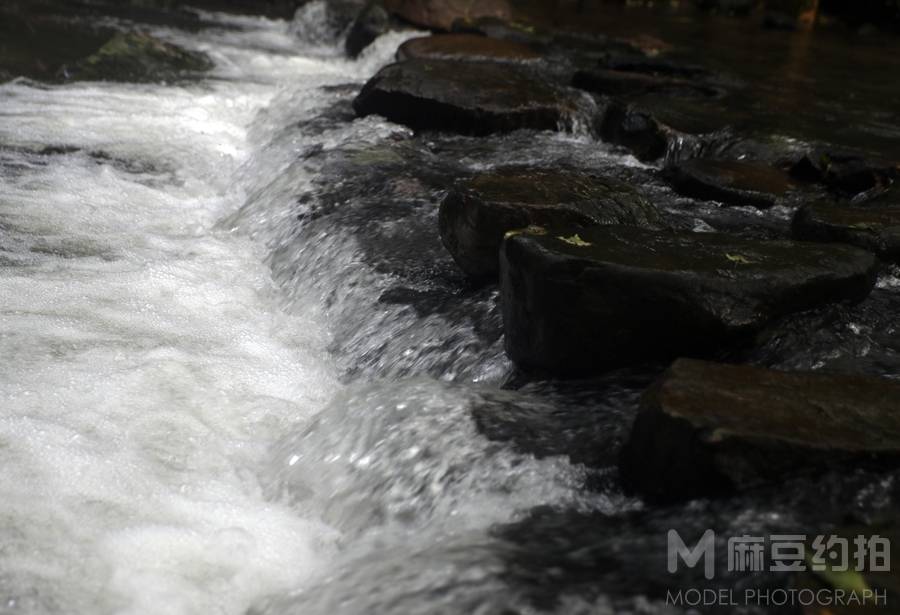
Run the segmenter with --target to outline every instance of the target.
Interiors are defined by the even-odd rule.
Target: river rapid
[[[715,528],[722,544],[730,536],[824,532],[850,522],[871,525],[900,515],[900,474],[862,468],[797,479],[723,499],[652,508],[621,492],[616,467],[640,394],[664,366],[652,365],[613,372],[588,382],[541,382],[518,375],[504,355],[496,288],[471,286],[439,242],[436,206],[450,182],[462,174],[502,164],[587,168],[639,186],[675,229],[733,231],[755,238],[786,237],[795,202],[767,209],[727,208],[675,195],[652,166],[592,137],[583,122],[567,133],[520,131],[484,139],[413,132],[375,116],[356,118],[350,105],[359,89],[414,31],[387,33],[350,61],[317,0],[288,21],[201,12],[203,27],[191,32],[161,25],[141,26],[159,38],[208,55],[215,67],[201,79],[165,84],[85,82],[52,85],[18,78],[0,88],[0,613],[346,615],[680,612],[663,601],[669,587],[784,587],[787,576],[729,574],[722,563],[712,584],[698,571],[666,572],[666,534],[673,527],[689,538]],[[844,370],[891,377],[900,372],[900,346],[894,316],[900,308],[900,274],[888,267],[871,296],[858,306],[831,306],[787,318],[735,359],[777,368]],[[871,124],[846,121],[840,106],[819,102],[838,130],[857,125],[889,142],[897,134],[893,116],[866,112]],[[782,100],[800,101],[788,65],[784,80],[768,85]],[[850,66],[812,81],[825,93]],[[777,134],[779,148],[801,147],[798,135]],[[825,41],[836,57],[845,47]]]
[[[344,58],[337,43],[322,35],[313,10],[291,22],[206,14],[207,27],[194,34],[157,26],[152,34],[211,56],[216,68],[202,81],[161,86],[95,82],[51,86],[20,79],[0,86],[0,357],[0,466],[0,515],[4,535],[0,550],[0,613],[244,613],[253,608],[272,612],[485,612],[507,600],[493,575],[486,528],[542,503],[578,502],[587,507],[604,504],[578,495],[584,472],[558,456],[539,461],[493,444],[478,433],[469,412],[479,381],[495,382],[507,367],[498,348],[455,387],[429,376],[421,360],[405,361],[442,322],[426,323],[373,306],[380,278],[337,227],[297,237],[296,196],[312,181],[310,171],[294,162],[304,151],[372,142],[400,129],[373,118],[308,133],[299,126],[344,94],[339,86],[361,82],[389,60],[406,35],[386,35],[354,62]],[[386,368],[351,376],[332,345],[348,335],[348,321],[329,316],[335,310],[365,314],[372,331],[354,331],[355,344],[378,351]],[[433,596],[429,588],[443,585],[457,590]],[[314,587],[313,605],[295,606]],[[402,376],[392,376],[390,366],[402,363]],[[385,350],[382,341],[407,336]]]

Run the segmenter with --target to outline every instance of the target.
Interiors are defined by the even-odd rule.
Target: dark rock
[[[456,21],[468,22],[485,17],[492,17],[510,21],[513,13],[512,8],[507,0],[480,0],[476,2],[469,0],[384,0],[385,8],[393,14],[415,25],[431,29],[449,31]]]
[[[621,70],[601,69],[590,69],[576,72],[573,78],[573,86],[582,89],[596,93],[611,96],[624,96],[637,94],[658,93],[673,96],[718,96],[718,90],[709,86],[701,85],[682,78],[657,76],[644,73]]]
[[[101,27],[94,23],[67,16],[60,17],[36,13],[36,9],[32,7],[32,12],[17,12],[14,6],[0,6],[0,71],[5,75],[4,80],[20,76],[45,81],[57,81],[61,79],[64,66],[97,50],[115,32],[107,27]]]
[[[665,157],[672,143],[680,141],[678,133],[655,119],[651,113],[627,103],[615,102],[605,110],[599,131],[602,139],[625,147],[631,150],[635,157],[644,161],[653,161]],[[688,139],[693,149],[700,148],[696,139]]]
[[[658,211],[633,188],[619,181],[582,172],[522,167],[509,167],[483,173],[459,182],[445,197],[440,207],[439,222],[442,241],[461,268],[472,278],[496,277],[499,266],[499,249],[506,232],[530,226],[553,227],[581,227],[602,224],[629,224],[643,226],[659,225]]]
[[[782,241],[757,241],[711,233],[670,233],[623,226],[598,226],[543,234],[525,231],[506,237],[501,250],[500,273],[506,349],[511,359],[524,369],[545,370],[564,375],[578,375],[651,359],[685,355],[708,354],[759,330],[779,317],[826,303],[864,298],[874,286],[877,262],[873,254],[848,246]]]
[[[341,37],[349,35],[354,25],[372,4],[362,0],[317,0],[304,3],[298,10],[290,24],[290,30],[299,39],[316,44],[333,44],[338,42]],[[354,34],[353,45],[362,45],[364,33],[364,24],[360,24],[360,31]]]
[[[791,174],[800,179],[822,183],[842,195],[851,197],[859,194],[882,189],[888,186],[900,176],[900,166],[883,161],[871,160],[858,153],[823,149],[816,149],[806,153],[794,163],[790,170]]]
[[[402,29],[402,25],[387,12],[380,2],[371,1],[359,13],[347,31],[345,42],[345,51],[351,57],[356,57],[378,37],[390,31]]]
[[[553,33],[532,25],[495,17],[486,16],[468,20],[458,20],[453,23],[452,32],[459,33],[475,34],[498,40],[515,42],[538,48],[546,48],[553,39]]]
[[[746,15],[752,11],[756,3],[752,0],[698,0],[697,5],[703,10],[738,15]]]
[[[476,135],[481,135],[524,128],[554,130],[574,125],[585,99],[576,92],[567,90],[541,80],[519,67],[503,64],[441,60],[410,60],[386,66],[366,84],[354,102],[354,108],[359,116],[377,114],[415,129],[434,129]]]
[[[728,160],[698,158],[688,160],[670,167],[666,171],[667,177],[679,194],[698,199],[719,201],[725,204],[763,208],[772,207],[790,188],[790,178],[784,171],[759,163]]]
[[[826,202],[818,202],[801,207],[795,215],[792,226],[794,236],[800,240],[847,243],[870,251],[887,261],[900,262],[900,204],[889,206],[870,204],[859,206],[847,206]]]
[[[649,76],[696,80],[709,80],[713,78],[713,74],[706,68],[665,58],[651,57],[631,50],[626,52],[621,51],[607,55],[602,61],[602,66],[610,70],[643,74]]]
[[[793,473],[873,456],[896,457],[900,452],[900,415],[897,411],[900,383],[888,379],[809,372],[783,372],[756,367],[727,365],[684,359],[676,361],[661,379],[645,393],[629,440],[623,451],[620,469],[627,486],[652,500],[672,501],[726,492],[734,488],[756,485],[766,481],[781,480]]]
[[[541,56],[528,46],[521,43],[490,38],[472,34],[439,34],[433,36],[410,39],[400,46],[397,53],[397,60],[419,59],[428,60],[438,59],[451,60],[482,60],[524,62],[538,60]]]
[[[628,147],[637,158],[646,161],[662,159],[669,163],[701,156],[705,151],[714,151],[721,141],[726,143],[734,140],[734,135],[745,131],[754,114],[743,105],[738,104],[734,96],[702,96],[660,95],[665,92],[649,92],[615,100],[607,107],[600,123],[599,134],[604,140]],[[700,82],[703,88],[709,87],[711,92],[719,87],[711,82]]]
[[[174,80],[207,70],[212,67],[211,61],[203,54],[188,51],[144,33],[138,32],[117,34],[92,55],[77,63],[71,70],[71,75],[80,80],[96,80],[146,82]]]

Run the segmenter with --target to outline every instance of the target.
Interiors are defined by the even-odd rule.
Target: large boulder
[[[116,34],[93,54],[77,63],[71,70],[69,76],[84,80],[92,80],[146,82],[169,81],[190,76],[212,68],[212,62],[203,54],[186,50],[148,34],[140,32],[131,32]]]
[[[507,20],[512,18],[513,12],[510,2],[506,0],[480,0],[476,2],[472,0],[384,0],[384,6],[391,13],[414,25],[431,29],[449,31],[455,22],[471,22],[480,18],[491,17]]]
[[[501,40],[475,34],[456,33],[454,34],[441,34],[411,39],[400,45],[397,54],[397,60],[417,59],[430,60],[436,59],[453,60],[486,60],[508,62],[527,62],[539,59],[540,55],[527,45],[515,41]]]
[[[760,208],[768,208],[773,206],[787,193],[791,186],[789,176],[786,172],[764,164],[744,161],[698,158],[689,160],[670,166],[666,171],[667,177],[677,192],[683,195],[698,199],[718,201],[726,205],[749,206]]]
[[[631,224],[641,226],[659,225],[657,210],[632,187],[619,181],[584,172],[523,167],[508,167],[480,173],[457,183],[448,193],[441,204],[439,222],[442,241],[455,260],[468,275],[474,278],[496,277],[499,266],[499,251],[504,235],[510,231],[530,226],[552,227],[581,227],[602,224]]]
[[[727,365],[680,358],[643,396],[640,410],[621,458],[621,473],[626,486],[652,500],[671,501],[715,494],[786,477],[792,473],[860,459],[883,457],[900,459],[900,414],[896,405],[900,395],[900,382],[888,379],[812,372],[783,372],[756,367]]]
[[[520,367],[566,375],[581,375],[626,364],[681,355],[704,355],[761,329],[779,317],[830,302],[862,300],[873,288],[878,264],[874,255],[850,246],[783,241],[758,241],[714,233],[664,232],[626,226],[597,226],[541,233],[527,231],[506,236],[501,252],[500,271],[506,351]]]
[[[900,262],[900,203],[891,205],[871,204],[859,206],[847,206],[825,201],[821,201],[800,207],[793,220],[792,227],[794,236],[800,240],[847,243],[873,252],[886,261]]]
[[[417,130],[430,129],[477,135],[508,131],[523,128],[554,130],[573,126],[587,101],[582,94],[552,85],[518,66],[485,62],[468,62],[445,60],[408,60],[386,66],[367,82],[354,102],[354,108],[359,116],[377,114]]]

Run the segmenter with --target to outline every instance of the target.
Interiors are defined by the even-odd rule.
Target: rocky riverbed
[[[227,501],[326,528],[311,531],[268,520],[203,521],[232,548],[223,557],[236,572],[199,584],[165,546],[145,573],[160,593],[133,590],[142,574],[96,546],[112,539],[97,527],[81,543],[102,613],[123,602],[142,613],[153,600],[174,600],[171,612],[380,613],[683,612],[666,594],[679,589],[875,588],[900,601],[896,575],[868,575],[732,569],[724,555],[730,536],[814,535],[854,531],[894,536],[900,505],[900,335],[895,320],[900,298],[900,90],[888,76],[900,73],[900,41],[885,35],[834,28],[805,32],[764,29],[755,20],[578,3],[430,0],[316,1],[284,21],[280,2],[266,3],[267,19],[169,5],[15,3],[3,9],[2,95],[9,105],[0,133],[4,281],[11,292],[31,275],[41,284],[85,259],[99,277],[86,311],[103,317],[110,263],[145,264],[160,244],[176,262],[242,250],[251,255],[226,273],[239,298],[217,292],[207,328],[220,321],[240,331],[244,341],[210,335],[188,349],[179,347],[203,305],[168,312],[164,301],[150,311],[186,326],[147,335],[153,348],[174,348],[170,370],[189,365],[211,391],[242,368],[203,370],[225,355],[251,353],[260,373],[222,403],[236,422],[207,417],[248,499]],[[84,244],[67,237],[70,227],[89,238],[103,211],[67,218],[46,238],[47,220],[22,223],[31,194],[63,206],[66,180],[89,193],[110,174],[148,202],[136,251],[100,236]],[[45,575],[25,555],[27,506],[7,513],[23,540],[4,564],[13,580],[7,600],[22,612],[46,612],[67,600],[67,583],[42,596],[37,585],[71,575],[72,560],[47,546],[66,571]],[[123,105],[106,140],[101,122],[77,128],[107,97],[152,96],[156,105],[174,93],[185,99],[166,135],[127,134],[136,111]],[[667,571],[667,533],[672,529],[692,543],[710,529],[717,533],[717,567],[711,580],[700,567]],[[195,381],[142,405],[127,397],[124,416],[102,415],[114,435],[137,410],[202,408]],[[168,449],[166,465],[175,474],[216,459],[185,454],[180,437],[200,438],[204,429],[166,426],[151,445]],[[57,424],[49,396],[33,407],[21,372],[5,372],[12,415]],[[274,530],[303,539],[309,573],[272,575],[272,569],[299,564],[271,543]],[[27,450],[11,460],[10,485],[23,483],[45,441],[31,434]],[[231,603],[216,603],[215,587],[241,575],[240,549],[257,554]],[[115,539],[133,527],[186,524],[175,512],[161,519],[118,514]],[[265,301],[239,294],[246,268],[265,262]],[[175,224],[185,192],[217,205],[200,220]],[[7,337],[44,326],[10,298]],[[117,354],[101,355],[100,365],[137,357],[157,364],[123,334]],[[58,397],[62,378],[35,359],[38,387]],[[252,349],[303,360],[295,378]],[[102,381],[105,374],[73,349],[81,378]],[[770,604],[717,605],[707,611],[768,612]],[[30,357],[28,339],[3,343],[11,356]],[[92,97],[86,108],[67,112],[66,93]],[[63,501],[47,515],[49,527],[74,513]],[[168,228],[158,230],[154,202],[165,202]],[[236,117],[217,118],[215,106],[244,105]],[[59,167],[83,179],[49,179],[43,175]],[[158,486],[163,494],[191,482],[177,477]],[[92,599],[76,592],[77,611],[91,612]],[[102,589],[105,578],[118,579],[111,598]],[[818,605],[803,613],[848,612]],[[111,206],[127,229],[130,212]],[[28,498],[10,487],[4,497]]]

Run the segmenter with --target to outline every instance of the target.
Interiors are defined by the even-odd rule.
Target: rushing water
[[[724,500],[649,511],[620,492],[613,469],[638,396],[660,366],[617,372],[590,383],[525,383],[503,356],[495,289],[470,287],[437,241],[436,202],[455,175],[505,162],[591,167],[642,186],[676,227],[732,229],[754,236],[784,235],[794,202],[765,213],[742,208],[726,210],[674,196],[649,167],[585,134],[516,133],[484,140],[413,133],[378,118],[355,119],[349,104],[361,84],[413,33],[385,35],[354,62],[344,58],[315,1],[291,23],[207,13],[198,33],[155,26],[154,35],[209,54],[217,67],[201,81],[162,85],[87,83],[48,86],[20,79],[0,86],[0,521],[0,612],[349,614],[657,612],[659,587],[693,581],[664,577],[665,531],[672,526],[693,534],[711,526],[727,534],[821,530],[847,518],[870,523],[896,512],[896,476],[857,470]],[[858,307],[836,307],[786,320],[750,351],[747,358],[771,366],[848,369],[891,375],[900,364],[900,350],[892,319],[900,302],[896,272],[885,272],[872,298]]]
[[[203,82],[167,85],[92,83],[46,86],[21,80],[0,86],[0,248],[0,401],[0,517],[4,531],[0,552],[0,613],[237,613],[295,593],[349,565],[357,574],[381,574],[367,559],[390,560],[408,574],[461,583],[446,566],[455,549],[465,553],[471,576],[491,564],[462,545],[483,541],[486,528],[536,504],[576,500],[583,473],[559,457],[541,461],[511,452],[478,434],[468,410],[479,394],[466,387],[452,388],[416,372],[421,360],[408,361],[401,380],[385,385],[372,370],[353,380],[330,347],[336,339],[355,335],[357,348],[373,336],[408,336],[391,349],[377,349],[383,364],[400,363],[403,344],[413,349],[443,322],[424,323],[373,308],[371,292],[350,292],[349,286],[381,283],[337,226],[289,250],[295,238],[296,194],[308,188],[312,176],[294,161],[306,148],[370,142],[398,130],[374,118],[307,134],[297,126],[341,93],[326,87],[359,82],[391,57],[402,36],[386,36],[355,63],[342,58],[335,45],[303,43],[297,32],[317,25],[208,15],[216,23],[193,35],[160,28],[153,33],[209,54],[218,66]],[[485,379],[504,372],[499,358],[477,370]],[[328,314],[336,310],[368,316],[351,323]],[[308,260],[302,272],[289,273],[287,259]],[[327,613],[337,605],[321,598],[321,608],[303,611]],[[423,595],[408,613],[431,609]],[[326,296],[337,289],[342,295],[339,307]],[[468,599],[483,600],[491,584]],[[362,602],[344,612],[366,612]]]

